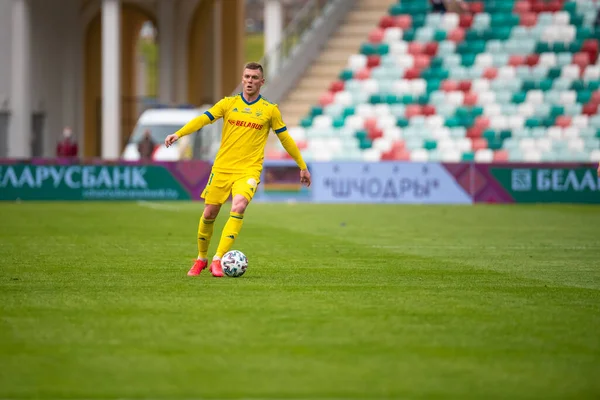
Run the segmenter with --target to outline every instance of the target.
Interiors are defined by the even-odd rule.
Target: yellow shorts
[[[233,198],[237,195],[242,195],[249,201],[251,201],[260,182],[260,175],[255,173],[241,174],[226,173],[216,172],[212,172],[209,177],[208,183],[200,196],[205,200],[206,204],[219,205],[225,203],[231,194]]]

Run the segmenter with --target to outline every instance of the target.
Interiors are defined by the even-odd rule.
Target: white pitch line
[[[181,207],[173,205],[169,205],[165,204],[151,202],[149,201],[141,200],[137,202],[138,205],[144,207],[157,210],[170,211],[181,211],[182,209]]]
[[[438,249],[461,250],[468,250],[472,249],[485,250],[546,250],[550,249],[555,250],[585,250],[598,249],[594,246],[483,246],[461,245],[372,245],[373,248],[392,249]]]

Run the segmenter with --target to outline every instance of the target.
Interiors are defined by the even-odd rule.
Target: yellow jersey
[[[204,113],[211,123],[223,117],[223,125],[221,143],[213,165],[213,170],[217,172],[231,173],[244,172],[258,172],[262,171],[266,143],[271,127],[277,135],[287,130],[277,105],[272,103],[260,96],[252,102],[247,102],[241,93],[234,96],[224,98]]]

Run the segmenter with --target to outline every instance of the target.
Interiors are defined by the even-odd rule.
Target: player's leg
[[[220,259],[223,255],[229,251],[240,232],[243,224],[244,213],[249,203],[249,200],[241,194],[237,194],[233,198],[231,210],[229,218],[223,230],[216,253],[216,257]]]
[[[221,205],[211,204],[205,204],[205,207],[199,222],[197,239],[198,251],[198,256],[193,266],[188,272],[188,276],[196,276],[200,274],[202,270],[206,268],[208,263],[207,260],[208,258],[207,253],[213,233],[214,223],[220,210]]]
[[[204,210],[199,222],[198,229],[198,259],[207,260],[208,256],[208,250],[213,233],[214,223],[222,206],[215,204],[205,204]]]
[[[199,221],[197,237],[198,253],[197,259],[188,273],[189,277],[199,275],[202,270],[207,267],[208,251],[214,228],[214,223],[220,210],[221,206],[227,199],[231,190],[231,179],[227,176],[222,174],[216,175],[212,173],[201,197],[205,199],[205,207]]]
[[[241,195],[239,194],[233,196],[230,215],[223,229],[216,253],[210,266],[210,270],[213,276],[218,277],[223,276],[221,261],[222,256],[230,250],[243,225],[243,218],[245,210],[249,203],[248,199]]]
[[[252,176],[239,179],[234,182],[232,189],[232,193],[233,197],[230,215],[223,229],[216,253],[211,264],[211,272],[216,276],[215,272],[222,275],[222,271],[220,261],[221,257],[231,249],[242,228],[244,215],[245,211],[253,197],[258,183],[258,179]]]

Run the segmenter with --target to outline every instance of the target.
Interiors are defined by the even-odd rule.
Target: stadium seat
[[[395,3],[370,31],[356,55],[350,56],[343,70],[297,127],[289,130],[314,159],[359,159],[372,161],[397,159],[420,161],[473,161],[478,162],[600,160],[599,140],[600,72],[598,32],[592,25],[597,7],[589,0],[566,1],[508,0],[468,3],[473,14],[429,13],[428,1],[405,1]],[[319,146],[327,146],[328,150],[318,150]]]

